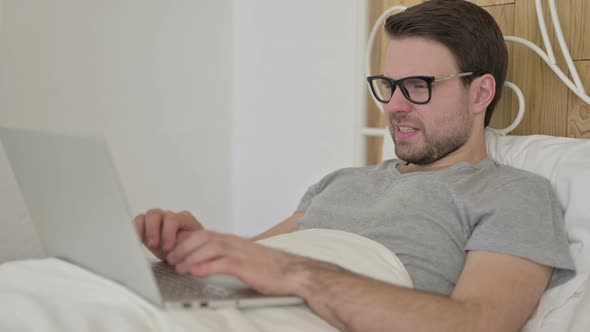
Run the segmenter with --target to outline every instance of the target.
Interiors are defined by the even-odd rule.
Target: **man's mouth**
[[[413,132],[417,130],[416,128],[408,127],[397,126],[398,130],[401,132]]]
[[[396,125],[395,128],[395,139],[399,141],[400,140],[407,140],[417,135],[420,130],[419,128],[411,127],[407,125]]]

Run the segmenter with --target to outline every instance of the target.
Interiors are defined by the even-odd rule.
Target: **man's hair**
[[[494,76],[496,83],[496,94],[486,110],[484,126],[488,126],[495,107],[501,97],[502,89],[506,77],[508,62],[508,53],[503,36],[494,18],[482,8],[470,2],[463,0],[430,0],[418,5],[411,7],[400,13],[388,17],[385,23],[385,30],[391,38],[420,37],[436,41],[446,46],[452,53],[461,72],[474,72],[478,74],[462,78],[466,87],[479,75],[489,73]]]

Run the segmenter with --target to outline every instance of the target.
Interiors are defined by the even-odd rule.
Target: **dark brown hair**
[[[480,75],[489,73],[494,76],[496,83],[496,94],[486,110],[484,126],[488,126],[495,107],[501,96],[503,85],[506,77],[508,62],[508,53],[503,36],[494,18],[482,8],[470,2],[463,0],[430,0],[418,5],[411,7],[400,13],[388,17],[385,23],[385,29],[391,38],[420,37],[436,41],[446,46],[452,53],[461,72],[474,72]],[[473,75],[462,78],[467,87],[477,75]]]

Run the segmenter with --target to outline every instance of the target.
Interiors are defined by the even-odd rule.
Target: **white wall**
[[[238,234],[251,235],[261,232],[292,214],[299,200],[309,186],[330,171],[340,168],[359,164],[361,157],[359,126],[363,115],[360,97],[364,84],[360,69],[363,59],[359,57],[359,28],[363,2],[354,0],[309,0],[287,1],[265,0],[234,0],[234,62],[235,66],[233,130],[233,193],[234,229]]]
[[[353,0],[300,0],[296,1],[256,0],[161,1],[155,0],[3,0],[0,34],[0,125],[105,134],[108,138],[134,213],[156,206],[174,209],[190,209],[210,228],[247,235],[259,233],[291,214],[307,187],[333,169],[360,164],[362,158],[359,128],[363,117],[361,96],[364,82],[360,71],[363,59],[359,57],[359,33],[364,2]]]
[[[230,150],[232,111],[232,0],[195,1],[191,0],[160,1],[156,0],[3,0],[0,32],[0,125],[105,134],[111,143],[115,159],[134,212],[157,206],[173,209],[188,209],[194,212],[211,228],[228,231],[232,229],[230,184],[231,178]]]

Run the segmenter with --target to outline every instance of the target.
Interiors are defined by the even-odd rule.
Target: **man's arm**
[[[450,298],[406,288],[398,287],[353,274],[324,263],[305,264],[301,267],[303,278],[296,292],[305,299],[310,307],[320,316],[342,331],[518,331],[524,324],[535,308],[549,281],[552,269],[525,259],[512,256],[485,252],[470,252],[463,271],[454,291]]]
[[[344,331],[518,331],[533,311],[549,281],[552,269],[525,259],[507,255],[473,251],[468,254],[464,269],[451,296],[447,297],[395,286],[349,272],[335,265],[281,252],[239,237],[207,231],[198,231],[180,243],[167,257],[168,262],[175,265],[177,272],[202,276],[221,273],[235,276],[264,294],[275,295],[296,295],[302,297],[317,314],[331,324]]]

